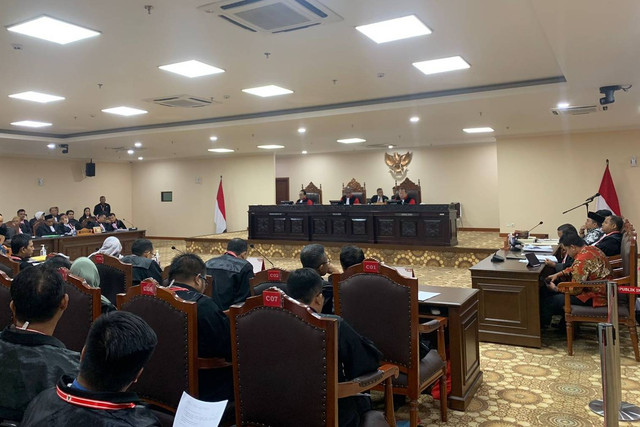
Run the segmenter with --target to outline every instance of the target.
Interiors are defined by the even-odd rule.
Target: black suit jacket
[[[601,250],[607,256],[613,256],[621,254],[621,245],[622,233],[615,233],[605,237],[598,243],[594,245]]]
[[[100,203],[94,206],[93,215],[97,217],[100,214],[104,214],[108,216],[111,212],[111,208],[109,204],[105,202],[104,208]]]
[[[386,202],[390,199],[388,197],[383,195],[382,198],[382,200],[380,200],[378,195],[375,195],[371,198],[370,202],[373,203],[382,202]]]

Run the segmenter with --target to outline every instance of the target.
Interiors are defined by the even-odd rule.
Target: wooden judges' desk
[[[315,205],[249,206],[249,239],[268,239],[314,241],[357,242],[410,245],[455,246],[457,242],[456,210],[447,204],[432,205]]]
[[[62,236],[47,238],[34,238],[33,241],[35,255],[39,254],[41,247],[44,243],[47,253],[62,253],[68,256],[72,259],[89,255],[101,247],[105,239],[110,236],[114,236],[118,238],[121,243],[123,248],[122,253],[131,253],[131,245],[136,239],[145,237],[145,230],[137,230],[135,231],[123,231],[107,233],[91,234],[72,236]]]
[[[491,263],[491,255],[471,268],[472,287],[480,291],[479,320],[479,340],[505,344],[533,347],[541,347],[541,340],[539,310],[539,276],[545,264],[530,269],[526,264],[513,259],[506,259],[507,255],[518,255],[522,253],[513,253],[500,250],[497,254],[505,257],[505,262]]]
[[[420,303],[420,314],[433,314],[433,309],[437,309],[442,317],[446,317],[448,321],[446,335],[448,341],[451,381],[451,391],[448,396],[448,407],[455,410],[464,411],[482,382],[483,374],[480,368],[480,361],[478,327],[478,290],[466,288],[444,287],[420,285],[419,291],[435,292],[440,294]]]

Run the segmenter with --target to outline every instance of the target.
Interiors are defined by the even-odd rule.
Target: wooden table
[[[516,260],[506,258],[504,262],[492,263],[490,255],[471,268],[472,287],[480,291],[479,302],[479,339],[483,341],[531,347],[541,347],[539,299],[539,277],[544,265],[532,268]],[[497,253],[503,257],[521,254],[501,251]]]
[[[419,291],[435,292],[440,294],[420,303],[420,313],[425,314],[434,314],[435,310],[440,311],[438,315],[448,318],[447,332],[449,357],[451,365],[451,391],[448,397],[448,407],[455,410],[464,411],[482,382],[483,374],[480,368],[480,361],[478,327],[478,296],[480,292],[476,289],[419,285]]]
[[[73,260],[79,257],[87,256],[101,247],[105,239],[110,236],[114,236],[119,239],[123,247],[122,252],[123,254],[131,253],[131,245],[136,239],[145,237],[145,230],[137,230],[133,231],[126,231],[70,236],[62,236],[47,238],[33,238],[34,250],[34,255],[39,255],[41,247],[44,243],[47,253],[62,253],[68,256]]]
[[[431,204],[429,205],[311,205],[249,206],[249,240],[287,240],[362,243],[373,243],[432,246],[457,246],[456,208],[448,204]]]

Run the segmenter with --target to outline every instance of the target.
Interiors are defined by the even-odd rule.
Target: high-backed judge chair
[[[305,187],[301,185],[302,189],[306,192],[307,198],[313,201],[314,204],[322,204],[322,184],[318,188],[312,181]]]
[[[351,190],[353,196],[357,197],[361,204],[367,204],[366,189],[366,182],[362,185],[357,181],[353,177],[346,186],[343,182],[342,187],[342,196],[346,195],[347,188]]]
[[[68,306],[64,313],[61,317],[55,329],[53,336],[63,342],[68,349],[79,352],[82,350],[91,325],[101,314],[101,293],[99,288],[94,288],[88,285],[85,280],[79,277],[68,273],[67,269],[60,269],[65,282],[65,291],[69,297],[69,301]]]
[[[322,317],[314,313],[307,307],[288,297],[278,288],[263,291],[262,296],[249,297],[244,303],[230,306],[231,331],[237,426],[321,427],[338,425],[337,399],[357,394],[384,382],[386,390],[386,418],[390,425],[395,425],[391,391],[391,378],[397,374],[397,367],[390,365],[383,365],[376,371],[348,382],[338,383],[338,340],[337,319]],[[369,410],[360,426],[387,425],[381,413]]]
[[[158,343],[153,355],[147,364],[139,380],[130,388],[149,404],[170,412],[175,413],[183,391],[198,399],[199,394],[198,381],[198,369],[230,368],[230,364],[222,359],[198,357],[198,327],[196,302],[182,300],[170,289],[161,288],[153,278],[142,280],[139,286],[130,287],[125,294],[117,294],[117,308],[138,315],[152,327],[158,338]]]
[[[406,179],[399,184],[395,183],[397,184],[393,187],[393,195],[396,195],[400,188],[404,188],[407,192],[408,196],[414,198],[416,202],[416,204],[420,204],[422,202],[421,195],[421,189],[420,180],[418,180],[418,184],[416,184],[408,178],[404,178]]]
[[[0,271],[0,330],[2,330],[13,323],[13,317],[9,305],[12,299],[10,294],[10,290],[12,279],[5,273]]]
[[[272,268],[272,269],[260,271],[253,277],[249,279],[250,293],[251,296],[260,295],[266,289],[274,286],[286,292],[286,285],[289,275],[288,271],[276,268]]]
[[[15,277],[18,273],[20,269],[20,263],[12,260],[10,257],[0,253],[0,264],[4,266],[2,270],[4,272],[11,278]]]
[[[440,409],[442,422],[447,420],[446,357],[444,335],[444,320],[434,319],[423,324],[419,324],[418,295],[418,279],[401,276],[395,269],[383,265],[377,260],[369,258],[361,263],[350,267],[341,275],[335,274],[332,279],[334,290],[334,305],[336,314],[341,316],[362,335],[370,339],[383,354],[383,361],[399,366],[400,376],[392,382],[394,393],[408,396],[410,403],[410,426],[416,427],[418,423],[418,398],[423,390],[438,381],[440,388]],[[430,350],[425,357],[420,360],[419,345],[419,334],[437,331],[438,350]]]
[[[608,306],[598,307],[571,305],[570,292],[573,287],[602,287],[602,284],[596,284],[569,282],[558,283],[559,290],[565,293],[565,316],[567,336],[567,354],[573,356],[573,324],[577,322],[586,322],[591,323],[608,322]],[[637,234],[633,226],[629,221],[625,220],[623,237],[622,238],[620,259],[622,263],[622,272],[614,270],[614,281],[619,285],[637,287],[638,262]],[[626,325],[629,331],[636,361],[640,362],[640,355],[635,315],[635,308],[636,294],[618,294],[618,320],[620,326]]]
[[[95,254],[89,258],[94,262],[98,270],[100,278],[100,286],[102,293],[114,306],[116,302],[116,295],[119,293],[125,293],[132,285],[133,265],[121,262],[118,258],[103,254]]]

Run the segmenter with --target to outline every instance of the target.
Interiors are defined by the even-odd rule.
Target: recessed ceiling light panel
[[[41,103],[46,103],[56,101],[64,100],[66,98],[59,96],[53,95],[31,91],[24,92],[10,95],[8,96],[11,98],[18,99],[36,102]]]
[[[302,127],[298,128],[298,133],[302,133],[300,134],[306,133],[306,128]]]
[[[218,138],[217,136],[212,136],[208,139],[210,139],[210,141],[215,142],[219,139]]]
[[[102,112],[119,115],[124,116],[131,116],[149,113],[147,111],[139,109],[123,106],[122,106],[112,108],[104,109],[103,108]]]
[[[208,149],[209,152],[220,153],[230,153],[235,151],[233,149],[221,148],[214,148],[212,149]]]
[[[426,75],[434,74],[470,68],[470,66],[461,56],[456,56],[452,57],[418,62],[411,64],[414,66]]]
[[[414,15],[411,15],[403,17],[371,24],[354,27],[359,31],[378,44],[424,35],[431,34],[431,30]]]
[[[18,126],[37,128],[50,126],[53,124],[51,123],[43,122],[28,120],[22,120],[24,121],[12,122],[11,125]]]
[[[51,143],[46,146],[50,149],[54,149],[56,148],[56,144],[52,143]]]
[[[420,118],[416,116],[414,116],[410,118],[410,122],[415,123],[419,122],[420,120]]]
[[[132,149],[128,149],[130,150],[127,150],[127,153],[130,155],[132,155],[136,152]]]
[[[144,158],[142,156],[137,158],[139,159],[137,160],[142,161]]]
[[[41,17],[19,24],[7,27],[8,31],[14,32],[42,39],[63,45],[76,41],[100,35],[99,32],[68,23],[46,16]]]
[[[142,143],[140,142],[135,142],[134,145],[137,149],[138,148],[142,147]]]
[[[358,138],[347,138],[345,139],[338,139],[337,141],[338,143],[349,144],[359,143],[366,142],[366,139]]]
[[[206,64],[196,60],[189,60],[182,62],[159,66],[160,69],[182,75],[191,78],[226,72],[225,70]]]
[[[245,89],[242,90],[243,92],[263,97],[277,96],[287,94],[294,93],[291,90],[274,85],[269,85],[265,86]]]
[[[300,153],[305,154],[309,153],[308,152],[307,150],[304,150]]]
[[[569,107],[571,105],[567,102],[561,102],[557,104],[557,108],[561,109],[565,109]]]
[[[276,144],[269,144],[265,145],[261,145],[257,146],[257,148],[270,150],[275,149],[280,149],[285,148],[285,146]]]
[[[466,133],[487,133],[494,132],[494,129],[490,127],[480,127],[476,128],[465,128],[462,130]]]

